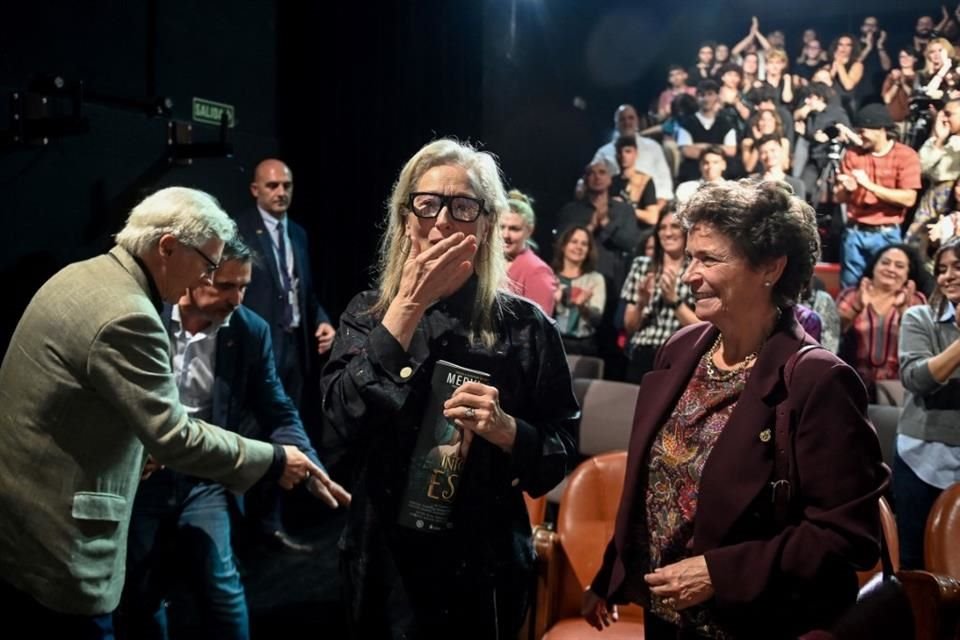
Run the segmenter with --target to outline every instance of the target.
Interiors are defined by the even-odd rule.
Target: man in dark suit
[[[167,637],[163,600],[169,597],[173,635],[186,618],[199,618],[211,638],[249,639],[249,622],[243,586],[233,557],[230,512],[232,497],[221,484],[150,465],[136,498],[128,544],[128,584],[126,592],[129,637]],[[163,318],[170,336],[174,369],[181,401],[193,415],[216,421],[229,429],[275,443],[295,445],[319,466],[319,460],[306,434],[296,408],[286,394],[276,374],[268,326],[257,314],[240,306],[252,274],[252,253],[241,241],[228,242],[212,282],[188,290],[176,306],[164,309]],[[306,484],[309,491],[333,508],[349,502],[350,495],[332,480],[329,490],[313,477]]]
[[[265,319],[270,326],[279,376],[288,394],[299,409],[301,403],[304,380],[311,370],[315,354],[323,354],[330,350],[336,332],[314,292],[306,231],[287,216],[293,194],[293,176],[288,166],[277,159],[265,159],[257,166],[250,189],[257,205],[237,216],[238,228],[246,243],[263,258],[260,265],[254,265],[252,282],[247,292],[246,305]]]

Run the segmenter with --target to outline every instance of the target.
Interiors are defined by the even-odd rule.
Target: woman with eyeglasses
[[[629,382],[640,383],[643,375],[652,369],[657,351],[679,328],[698,321],[693,311],[695,301],[689,286],[682,281],[688,262],[685,255],[686,235],[672,207],[668,206],[661,211],[654,235],[653,257],[643,255],[635,258],[621,292],[624,309],[623,324],[629,340],[627,350],[628,364],[626,377]]]
[[[352,507],[341,541],[343,580],[354,638],[515,638],[527,610],[527,594],[533,567],[531,531],[523,494],[542,495],[563,479],[574,445],[570,429],[578,410],[560,336],[552,321],[536,305],[505,288],[506,259],[498,224],[509,208],[498,168],[493,156],[445,138],[426,145],[405,164],[391,194],[380,252],[378,288],[358,294],[345,310],[321,384],[324,412],[333,435],[355,458]],[[456,387],[436,417],[460,430],[460,451],[454,463],[459,482],[452,495],[449,486],[427,486],[423,492],[439,507],[451,506],[448,522],[438,531],[398,524],[410,502],[403,499],[414,466],[410,460],[425,420],[433,373],[440,359],[490,376],[486,382],[446,381]]]

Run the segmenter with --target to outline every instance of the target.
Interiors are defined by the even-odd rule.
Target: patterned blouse
[[[649,543],[649,570],[675,563],[689,557],[698,502],[699,484],[704,465],[724,428],[745,386],[750,370],[745,369],[721,378],[714,378],[709,375],[702,359],[674,411],[655,438],[650,455],[646,492],[646,518]],[[728,638],[716,622],[709,604],[692,607],[680,612],[666,605],[661,598],[651,594],[650,611],[659,618],[686,628],[694,628],[705,638]]]
[[[658,347],[662,346],[672,334],[680,328],[680,322],[675,309],[665,303],[660,287],[656,286],[648,307],[639,328],[630,338],[628,353],[639,346]],[[629,304],[638,304],[637,288],[653,267],[653,260],[647,256],[638,256],[634,260],[621,291],[621,299]],[[677,280],[678,301],[692,309],[695,305],[695,300],[690,287],[681,281],[689,262],[686,258]]]
[[[857,370],[873,399],[875,394],[874,383],[879,380],[899,380],[898,340],[902,312],[896,307],[891,307],[885,315],[879,315],[871,304],[856,312],[859,296],[858,289],[850,286],[839,293],[837,300],[837,308],[841,317],[856,314],[850,326],[841,338],[839,355]],[[918,291],[908,306],[926,303],[926,297]]]

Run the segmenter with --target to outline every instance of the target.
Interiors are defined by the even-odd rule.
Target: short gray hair
[[[205,192],[185,187],[168,187],[160,190],[147,197],[131,211],[125,226],[115,237],[116,243],[134,255],[143,255],[166,234],[173,235],[188,246],[198,247],[215,237],[226,243],[232,240],[237,234],[236,224],[223,210],[215,198]]]

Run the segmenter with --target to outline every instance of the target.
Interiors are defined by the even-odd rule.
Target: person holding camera
[[[850,124],[848,116],[842,107],[835,91],[829,86],[820,82],[813,82],[805,89],[806,93],[803,106],[795,111],[794,116],[796,133],[800,138],[794,158],[794,177],[798,177],[804,184],[809,201],[815,205],[823,199],[819,195],[824,187],[829,192],[829,186],[819,184],[821,176],[830,163],[831,156],[837,156],[840,147],[836,144],[839,133],[835,130],[838,123],[846,125]],[[801,160],[805,149],[807,159]]]
[[[844,232],[841,282],[844,287],[855,286],[863,274],[865,265],[880,248],[901,241],[901,227],[907,210],[917,202],[917,190],[921,189],[920,162],[917,152],[889,135],[895,124],[885,105],[874,103],[861,108],[856,114],[854,135],[845,136],[854,144],[844,154],[834,188],[836,201],[847,204],[847,225]]]

